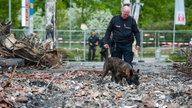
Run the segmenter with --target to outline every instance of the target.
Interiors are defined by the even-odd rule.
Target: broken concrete
[[[1,86],[0,92],[1,102],[5,106],[10,106],[26,108],[31,107],[39,108],[46,107],[69,108],[77,107],[81,108],[88,107],[109,108],[113,107],[130,108],[158,107],[162,108],[181,107],[188,108],[192,106],[192,77],[188,74],[178,72],[172,67],[171,63],[136,63],[133,68],[139,68],[141,72],[140,79],[141,84],[137,87],[134,85],[128,86],[125,82],[124,87],[110,81],[110,76],[107,76],[104,80],[103,84],[99,85],[97,82],[100,78],[102,72],[102,68],[103,62],[68,62],[58,69],[39,70],[33,69],[28,69],[31,71],[26,71],[27,69],[26,67],[22,68],[16,68],[19,70],[13,78],[11,83],[8,87],[4,88]],[[0,84],[3,85],[8,79],[11,73],[5,73],[0,76],[1,77]]]

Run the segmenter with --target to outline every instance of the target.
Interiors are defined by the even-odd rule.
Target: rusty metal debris
[[[181,72],[186,73],[192,74],[192,46],[188,46],[185,50],[183,49],[180,50],[186,55],[186,62],[178,63],[174,62],[173,65],[173,67],[177,69],[177,71]]]
[[[44,41],[46,42],[41,42],[37,40],[36,41],[37,35],[36,33],[32,33],[31,36],[26,36],[24,35],[20,37],[23,37],[19,40],[15,38],[14,34],[10,33],[11,22],[6,23],[8,24],[4,24],[0,23],[0,54],[2,57],[9,58],[16,58],[16,57],[24,59],[26,64],[35,64],[36,66],[46,68],[46,67],[51,68],[55,67],[61,64],[59,57],[58,51],[55,49],[49,49],[49,40]]]

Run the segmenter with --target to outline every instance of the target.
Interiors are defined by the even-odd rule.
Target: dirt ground
[[[8,86],[5,86],[10,79],[12,73],[6,72],[0,74],[1,79],[0,82],[1,85],[0,90],[0,107],[3,108],[70,108],[192,108],[192,76],[188,74],[181,73],[172,68],[172,63],[167,63],[154,61],[137,62],[137,60],[133,65],[135,69],[140,69],[140,86],[128,85],[124,82],[124,86],[114,83],[110,81],[110,75],[106,76],[101,86],[97,82],[100,78],[102,71],[103,62],[67,62],[63,64],[60,68],[55,69],[39,70],[27,67],[17,67],[16,73]]]

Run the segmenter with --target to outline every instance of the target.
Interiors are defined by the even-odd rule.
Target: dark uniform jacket
[[[96,36],[91,36],[88,38],[88,42],[90,47],[93,47],[97,46],[96,43],[97,41],[99,44],[99,38],[95,35]]]
[[[134,39],[134,35],[136,39],[136,45],[140,46],[140,33],[138,28],[136,22],[133,17],[130,16],[126,19],[122,19],[120,15],[116,15],[118,16],[114,16],[111,20],[105,34],[105,38],[104,43],[107,44],[109,39],[110,39],[111,31],[113,35],[112,37],[112,41],[116,42],[125,43],[133,43]]]
[[[104,43],[105,37],[103,37],[100,39],[99,46],[102,48],[104,48]],[[110,38],[107,44],[110,45],[111,44],[111,40]]]

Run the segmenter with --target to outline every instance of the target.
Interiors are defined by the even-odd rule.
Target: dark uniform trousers
[[[111,56],[113,57],[117,57],[121,59],[123,58],[125,62],[128,62],[132,67],[132,63],[134,54],[132,50],[132,43],[127,43],[129,44],[125,43],[127,44],[119,43],[113,43],[112,47],[111,48],[111,54],[112,52]],[[123,57],[124,55],[124,59]]]
[[[89,47],[88,60],[90,61],[94,61],[96,49],[96,46],[91,46]],[[92,54],[92,58],[91,56]]]

